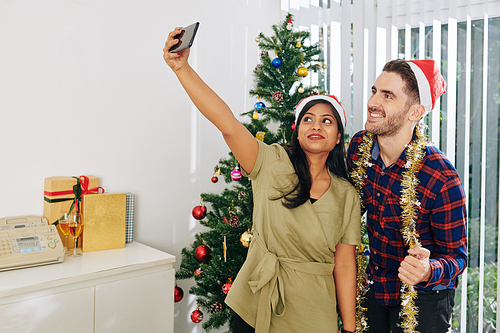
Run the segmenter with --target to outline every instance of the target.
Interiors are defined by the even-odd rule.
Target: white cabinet
[[[94,292],[92,287],[80,289],[49,295],[42,296],[24,300],[0,305],[0,320],[1,332],[12,333],[62,332],[83,333],[93,332],[93,324],[92,319],[94,314],[93,303]],[[71,326],[71,330],[67,329]]]
[[[174,332],[165,328],[172,326],[172,317],[169,312],[173,308],[174,290],[174,282],[173,277],[168,271],[164,271],[98,285],[95,288],[95,333],[151,332]],[[122,309],[118,312],[112,309]],[[133,317],[135,320],[128,320]]]
[[[87,252],[80,258],[66,258],[63,263],[22,269],[10,271],[0,272],[0,323],[2,333],[64,333],[69,332],[76,333],[173,332],[173,316],[174,312],[173,297],[175,279],[173,265],[176,257],[133,241],[123,249]]]

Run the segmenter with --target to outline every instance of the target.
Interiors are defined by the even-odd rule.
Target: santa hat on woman
[[[420,102],[425,108],[425,112],[423,116],[427,115],[434,108],[436,100],[444,93],[446,92],[446,83],[443,77],[440,73],[436,65],[434,60],[409,60],[408,63],[416,76],[419,92]]]
[[[313,95],[303,99],[297,104],[295,112],[295,121],[297,121],[299,115],[307,103],[311,101],[318,100],[323,100],[327,102],[332,105],[334,109],[338,114],[341,120],[343,128],[346,128],[346,115],[345,111],[338,101],[336,97],[332,95]]]

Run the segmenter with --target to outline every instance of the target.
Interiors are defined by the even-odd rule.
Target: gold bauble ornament
[[[299,87],[298,90],[298,91],[300,94],[304,93],[304,88],[303,87]]]
[[[257,36],[255,39],[255,42],[259,42],[260,40],[259,36],[258,38]]]
[[[308,69],[306,67],[302,66],[298,69],[297,73],[298,75],[298,76],[302,77],[306,77],[308,74]]]
[[[323,69],[327,69],[328,66],[325,64],[323,64],[322,67]]]
[[[252,117],[253,117],[253,119],[257,120],[259,117],[258,113],[254,113]]]
[[[248,248],[250,244],[252,237],[252,235],[250,231],[246,231],[241,235],[240,240],[241,244],[246,248]]]

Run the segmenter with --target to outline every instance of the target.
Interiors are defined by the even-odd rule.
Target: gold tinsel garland
[[[420,246],[419,237],[416,227],[416,219],[420,207],[420,203],[417,198],[417,193],[416,188],[418,184],[418,180],[416,174],[420,171],[425,153],[426,142],[422,134],[421,124],[417,124],[416,129],[417,139],[411,142],[406,147],[406,156],[407,160],[404,166],[406,170],[402,174],[400,203],[402,210],[402,227],[400,231],[406,244],[411,248]],[[354,162],[356,168],[350,173],[361,200],[361,209],[364,210],[362,189],[366,173],[366,169],[373,165],[370,161],[374,135],[367,132],[364,136],[358,148],[358,154],[360,158]],[[368,327],[365,315],[366,308],[362,306],[364,299],[367,285],[366,276],[364,269],[366,266],[366,258],[363,252],[363,245],[357,247],[357,260],[358,274],[357,272],[356,332],[359,333],[364,331]],[[415,329],[417,324],[418,308],[415,304],[415,300],[417,297],[417,292],[414,287],[402,282],[401,293],[401,298],[402,310],[400,314],[402,320],[401,327],[405,333],[418,333]],[[366,222],[362,217],[362,229],[366,229]]]

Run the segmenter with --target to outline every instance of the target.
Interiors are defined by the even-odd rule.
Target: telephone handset
[[[0,219],[0,271],[61,262],[64,260],[64,246],[55,225],[49,225],[46,218],[34,216],[20,216],[18,217],[9,217]]]

